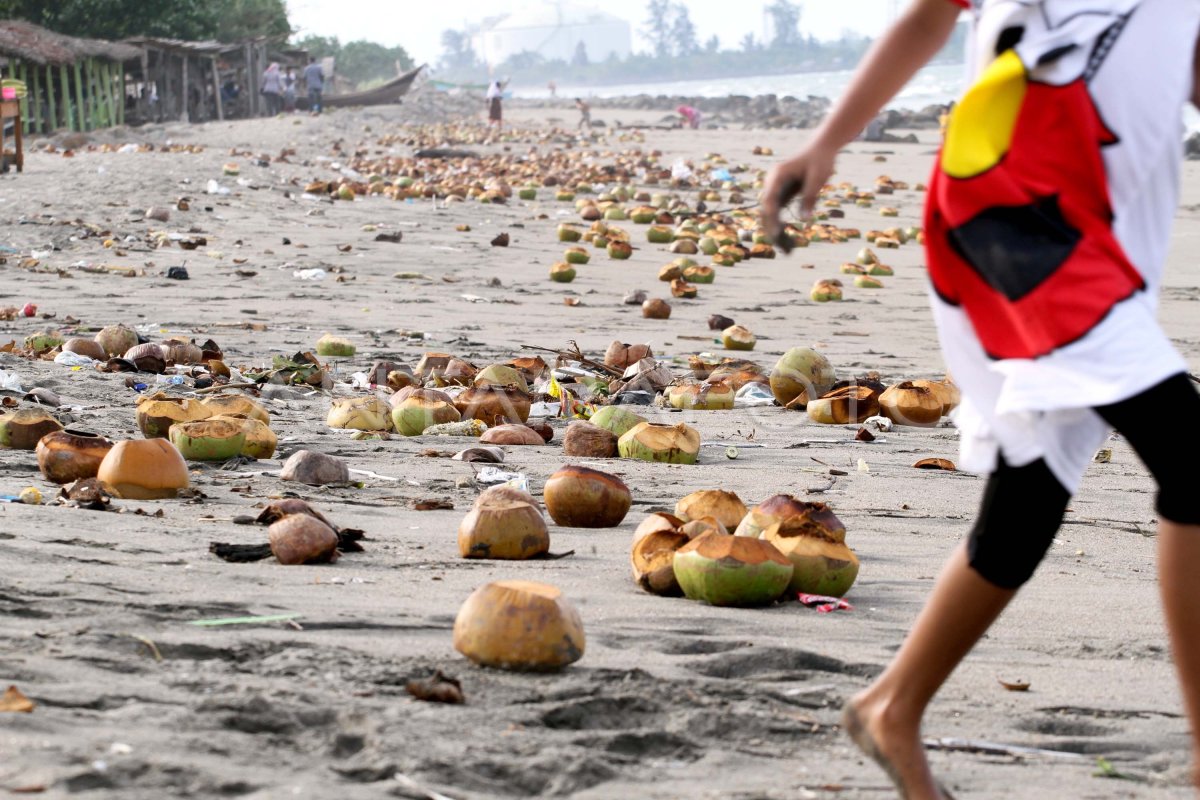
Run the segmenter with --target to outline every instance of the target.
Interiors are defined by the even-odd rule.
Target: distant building
[[[577,57],[581,46],[590,62],[599,62],[611,57],[626,58],[631,52],[632,35],[629,22],[596,9],[560,1],[494,18],[472,34],[472,44],[477,54],[488,64],[498,64],[520,53],[535,53],[547,61],[558,60],[570,62]]]

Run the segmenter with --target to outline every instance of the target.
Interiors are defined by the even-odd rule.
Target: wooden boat
[[[416,78],[426,66],[421,65],[386,83],[369,90],[337,95],[324,95],[323,100],[323,106],[329,107],[376,106],[396,103],[408,92]]]

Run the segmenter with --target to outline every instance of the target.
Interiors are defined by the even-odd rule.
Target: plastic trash
[[[324,269],[316,268],[309,269],[297,270],[293,272],[293,277],[303,280],[311,280],[316,281],[323,280],[327,277],[327,273]]]
[[[350,376],[350,384],[353,389],[367,390],[371,388],[371,383],[370,378],[365,372],[356,372]]]
[[[711,180],[718,181],[731,181],[733,178],[730,172],[725,168],[712,169],[710,176]]]
[[[523,473],[511,472],[492,466],[488,466],[481,469],[476,476],[477,483],[488,486],[495,486],[504,485],[528,492],[529,488],[527,476]]]
[[[227,195],[231,194],[231,190],[228,188],[220,185],[218,181],[214,179],[210,179],[206,185],[206,193],[210,195]]]
[[[673,164],[671,168],[671,175],[673,179],[682,180],[690,179],[693,175],[692,169],[687,165],[686,161],[682,159],[678,159]]]
[[[156,376],[155,383],[159,385],[165,385],[176,386],[184,384],[185,380],[185,376],[176,374],[178,375],[160,375]]]
[[[892,430],[893,424],[891,420],[882,416],[873,416],[866,419],[863,424],[867,428],[882,432],[887,432]]]
[[[479,437],[488,427],[484,422],[472,419],[458,422],[436,425],[426,428],[421,435],[430,436],[462,436]]]
[[[23,390],[20,378],[15,372],[11,372],[4,370],[0,370],[0,390],[16,392],[22,392]]]
[[[768,386],[757,382],[745,384],[735,395],[734,408],[773,406],[775,402],[775,398]]]
[[[539,401],[531,405],[530,414],[531,417],[557,417],[561,409],[561,403],[557,402],[549,402]]]
[[[90,367],[95,365],[97,361],[86,356],[71,352],[64,351],[59,353],[54,360],[55,363],[71,367]]]

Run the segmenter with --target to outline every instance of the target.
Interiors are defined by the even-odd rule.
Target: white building
[[[531,7],[504,16],[474,34],[472,43],[476,53],[488,64],[498,64],[515,55],[525,52],[536,53],[546,60],[572,61],[581,42],[590,62],[604,61],[613,55],[622,59],[630,55],[632,37],[629,22],[596,9],[558,0],[554,2],[530,3]]]

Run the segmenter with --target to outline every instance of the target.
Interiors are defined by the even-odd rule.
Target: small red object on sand
[[[802,593],[798,593],[798,601],[807,607],[814,608],[820,613],[828,613],[839,610],[852,611],[854,607],[843,599],[835,597]]]

